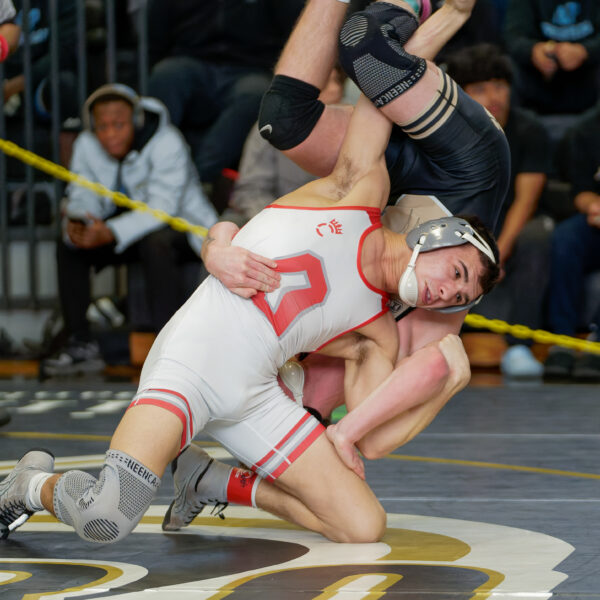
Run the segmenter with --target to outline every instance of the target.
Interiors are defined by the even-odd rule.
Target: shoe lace
[[[223,520],[225,519],[225,515],[223,514],[224,510],[228,507],[228,502],[218,502],[214,501],[216,502],[212,509],[210,514],[218,517]]]
[[[27,512],[27,508],[24,502],[20,501],[9,501],[0,511],[0,524],[7,528],[14,523],[17,519],[23,515],[23,513]]]

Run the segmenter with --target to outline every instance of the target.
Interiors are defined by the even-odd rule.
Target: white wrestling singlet
[[[148,403],[163,406],[179,415],[184,425],[182,446],[189,444],[196,433],[203,430],[219,441],[241,460],[264,477],[276,478],[321,434],[323,427],[283,393],[277,382],[277,370],[290,357],[300,352],[316,350],[340,335],[367,324],[386,312],[387,294],[370,286],[359,267],[363,240],[372,231],[380,227],[380,210],[359,207],[298,208],[272,204],[251,220],[235,237],[234,243],[276,260],[281,277],[280,288],[268,294],[260,293],[248,301],[232,293],[213,277],[208,277],[159,334],[144,365],[138,394],[132,404]]]

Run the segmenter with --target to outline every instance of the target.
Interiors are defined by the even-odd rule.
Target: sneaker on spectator
[[[572,374],[575,362],[575,352],[571,349],[559,347],[552,347],[544,364],[544,377],[549,378],[569,378]]]
[[[542,376],[544,372],[544,366],[534,356],[529,347],[521,344],[510,346],[505,352],[502,357],[500,365],[501,373],[505,376],[511,378],[538,378]]]
[[[98,344],[94,341],[79,341],[71,338],[64,347],[53,356],[43,360],[40,367],[42,374],[48,376],[66,376],[84,374],[99,373],[104,369],[105,363],[102,358]]]
[[[595,382],[600,381],[600,354],[584,353],[574,362],[573,373],[573,378],[580,381]]]

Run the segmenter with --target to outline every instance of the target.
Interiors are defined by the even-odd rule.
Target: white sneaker
[[[502,357],[500,365],[501,374],[509,378],[537,378],[542,377],[544,370],[544,365],[535,358],[529,347],[522,345],[515,345],[508,348]]]
[[[231,467],[219,462],[212,458],[202,449],[194,445],[190,445],[172,462],[172,470],[176,497],[170,505],[164,518],[162,525],[163,531],[176,531],[190,524],[195,517],[201,512],[208,503],[214,505],[212,513],[224,520],[223,510],[228,506],[226,498],[226,487]]]
[[[26,504],[26,499],[29,483],[34,475],[41,473],[52,473],[54,466],[54,456],[48,451],[41,449],[33,449],[26,453],[7,476],[0,484],[0,538],[4,539],[15,529],[23,524],[35,512]]]

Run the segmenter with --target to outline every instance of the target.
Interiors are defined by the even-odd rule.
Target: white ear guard
[[[405,270],[400,279],[398,289],[399,295],[403,302],[412,307],[416,306],[418,299],[418,283],[415,271],[416,260],[426,236],[421,236],[420,240],[415,246],[410,260]]]
[[[452,216],[428,221],[411,230],[407,235],[406,242],[413,251],[410,261],[399,282],[398,293],[403,302],[412,307],[416,306],[418,299],[418,283],[415,271],[416,260],[419,252],[423,252],[470,243],[496,263],[493,251],[487,243],[473,228],[466,220]],[[474,306],[481,300],[480,296],[467,304],[436,309],[440,313],[453,313],[468,310]]]

